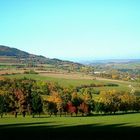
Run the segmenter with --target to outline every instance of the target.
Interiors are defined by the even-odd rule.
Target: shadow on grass
[[[17,128],[15,129],[19,128],[23,127],[22,128],[25,126],[26,127],[37,125],[39,125],[46,124],[47,126],[47,123],[51,124],[49,123],[54,123],[56,122],[36,122],[34,123],[20,123],[12,124],[8,124],[0,125],[0,130],[4,129],[8,129],[13,128],[11,129]]]
[[[96,113],[98,114],[94,113],[88,116],[94,117],[92,116],[113,116],[120,115],[133,114],[139,114],[140,112],[139,111],[135,112],[133,111],[131,112],[117,112],[114,114],[115,113],[109,114],[111,113],[106,114],[104,113],[100,114],[102,113]]]
[[[25,140],[29,138],[32,139],[36,139],[40,140],[41,139],[46,140],[44,139],[51,140],[86,140],[90,139],[99,140],[121,140],[130,139],[128,140],[134,139],[138,136],[139,138],[140,131],[140,127],[128,126],[123,126],[127,124],[122,123],[120,124],[103,125],[101,124],[97,124],[81,125],[75,126],[55,125],[53,125],[49,124],[46,122],[39,122],[35,123],[27,123],[21,124],[23,123],[18,124],[0,125],[0,139],[23,139]],[[56,123],[54,122],[53,122],[51,123]]]

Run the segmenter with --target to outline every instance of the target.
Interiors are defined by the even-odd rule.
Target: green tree
[[[32,90],[40,94],[45,95],[49,95],[50,93],[50,89],[49,91],[48,84],[46,82],[42,81],[36,81],[33,85]]]
[[[6,104],[5,99],[3,95],[0,95],[0,113],[1,119],[3,117],[3,113],[4,113],[6,108]]]
[[[33,92],[31,96],[32,108],[32,113],[34,118],[35,114],[39,114],[40,117],[40,114],[42,111],[43,104],[41,98],[41,97],[38,93],[34,92]]]
[[[57,109],[57,104],[54,102],[48,101],[46,102],[47,104],[46,108],[47,106],[47,110],[51,117],[52,114],[57,115],[58,110]]]
[[[140,97],[138,96],[137,95],[135,102],[133,104],[133,110],[136,111],[140,111]]]

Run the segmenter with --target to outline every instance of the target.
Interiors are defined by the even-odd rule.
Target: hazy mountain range
[[[90,60],[80,61],[81,64],[90,65],[103,64],[121,64],[134,63],[140,62],[140,59],[106,59],[102,60]]]

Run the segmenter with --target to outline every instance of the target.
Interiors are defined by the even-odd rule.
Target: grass
[[[95,140],[96,139],[111,139],[115,136],[114,140],[115,139],[120,139],[120,134],[122,139],[124,137],[128,139],[133,137],[139,134],[140,128],[140,113],[135,113],[137,114],[114,115],[110,116],[101,116],[81,117],[51,117],[43,116],[40,118],[30,118],[32,117],[28,116],[25,118],[20,117],[22,116],[18,116],[18,118],[14,118],[14,116],[8,116],[0,119],[0,132],[3,132],[1,133],[0,134],[1,136],[10,137],[18,132],[17,135],[28,136],[32,136],[36,138],[38,136],[47,138],[52,139],[75,139],[77,136],[77,139],[86,139],[87,136],[93,136]],[[6,136],[3,134],[7,134]]]
[[[68,126],[74,126],[90,124],[94,125],[95,124],[107,125],[116,124],[124,124],[121,126],[129,126],[140,127],[140,113],[133,113],[131,114],[126,114],[116,115],[94,116],[81,117],[79,116],[77,117],[73,115],[73,117],[68,116],[64,117],[66,116],[58,117],[60,116],[55,117],[55,116],[50,117],[46,115],[41,115],[39,118],[37,114],[36,117],[37,118],[32,118],[32,116],[27,116],[24,118],[20,115],[16,118],[14,118],[14,115],[4,115],[3,118],[0,119],[0,127],[1,125],[14,124],[18,124],[20,123],[22,127],[22,124],[27,123],[28,126],[28,122],[31,127],[30,123],[34,123],[47,122],[47,125],[54,125],[57,129],[57,127]],[[37,126],[42,126],[42,124],[38,124]],[[56,126],[57,125],[59,126]]]
[[[108,87],[110,86],[104,87],[96,87],[94,88],[101,91],[104,90],[109,90],[114,89],[118,91],[128,91],[132,90],[127,86],[130,84],[134,86],[137,90],[140,90],[140,85],[139,87],[138,83],[132,82],[127,82],[123,81],[125,82],[120,81],[116,80],[118,81],[112,81],[111,79],[105,80],[101,79],[101,80],[83,79],[67,79],[63,77],[53,77],[45,75],[46,76],[41,75],[31,74],[16,74],[14,75],[8,75],[5,77],[14,78],[21,78],[25,77],[37,80],[47,81],[56,82],[60,84],[60,85],[65,87],[72,86],[76,87],[77,86],[84,85],[88,85],[92,83],[99,84],[115,83],[119,85],[120,86],[112,87]]]
[[[71,85],[72,86],[76,86],[84,84],[90,84],[94,82],[91,80],[89,80],[85,79],[87,80],[82,79],[84,80],[78,79],[66,79],[62,77],[63,78],[58,78],[52,77],[44,76],[33,74],[18,74],[14,75],[9,75],[5,77],[14,78],[21,78],[25,77],[33,79],[38,80],[46,81],[57,82],[62,86],[67,86]]]

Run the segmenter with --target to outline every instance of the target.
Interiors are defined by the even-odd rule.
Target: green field
[[[14,78],[21,78],[25,77],[37,80],[47,81],[56,82],[60,84],[62,86],[78,86],[84,84],[89,84],[94,83],[92,82],[94,81],[90,80],[85,79],[87,80],[82,79],[84,80],[78,79],[66,79],[62,77],[63,78],[58,78],[52,77],[44,76],[33,74],[18,74],[14,75],[10,75],[5,77]]]
[[[120,139],[118,135],[121,135],[126,138],[131,138],[135,136],[139,133],[140,129],[140,113],[135,114],[116,115],[108,116],[101,116],[81,117],[57,117],[51,116],[53,117],[44,116],[44,115],[39,118],[31,118],[31,116],[28,116],[25,118],[18,116],[18,118],[14,118],[14,116],[7,116],[3,118],[0,119],[0,135],[2,136],[9,137],[15,134],[24,136],[28,135],[33,137],[40,136],[52,139],[59,139],[57,138],[63,139],[67,139],[71,138],[78,137],[78,139],[86,138],[86,135],[91,136],[92,136],[97,139],[103,139],[101,138],[111,139],[114,137]],[[123,134],[127,134],[128,135],[123,135]]]
[[[21,78],[25,77],[37,80],[47,81],[56,82],[62,86],[66,87],[70,86],[74,86],[74,87],[82,85],[87,85],[92,83],[99,84],[115,83],[119,85],[118,87],[108,87],[110,86],[104,87],[95,87],[96,90],[101,90],[99,91],[113,89],[120,91],[128,91],[132,90],[128,87],[130,84],[137,90],[140,91],[140,84],[135,82],[117,81],[119,80],[115,81],[110,80],[112,79],[108,80],[99,80],[83,79],[65,79],[63,76],[62,78],[54,77],[45,76],[33,74],[17,74],[13,75],[9,75],[5,77],[14,78]]]

